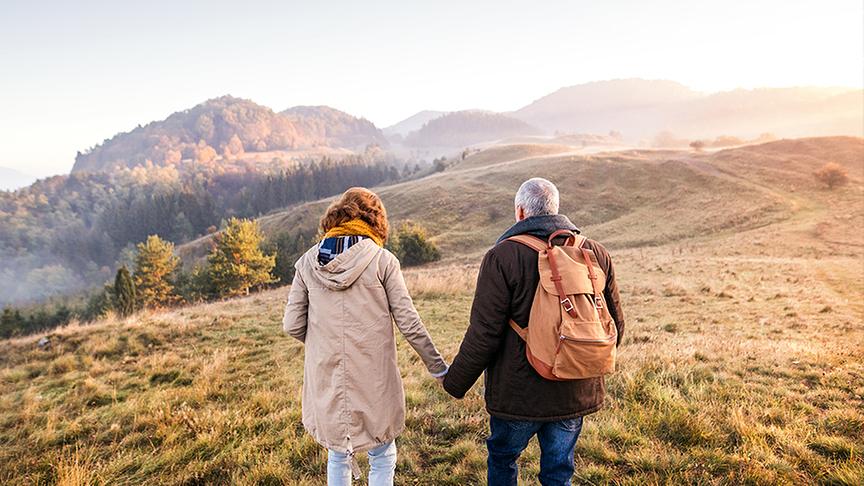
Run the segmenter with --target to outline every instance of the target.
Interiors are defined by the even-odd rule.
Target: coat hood
[[[364,271],[379,255],[382,250],[372,239],[365,239],[351,246],[348,250],[338,255],[324,266],[319,265],[317,261],[318,245],[313,246],[303,257],[310,260],[310,265],[313,269],[312,274],[324,287],[334,290],[342,290],[350,287],[361,276]]]

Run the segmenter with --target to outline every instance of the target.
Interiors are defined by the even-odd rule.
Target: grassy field
[[[446,260],[437,266],[410,270],[406,275],[418,307],[436,343],[449,360],[455,354],[467,323],[477,262],[489,235],[470,235],[463,220],[480,222],[492,239],[508,224],[511,186],[527,172],[553,164],[580,164],[576,173],[593,182],[584,189],[609,196],[603,215],[584,214],[573,194],[580,187],[575,179],[561,192],[577,225],[587,218],[586,232],[613,247],[628,323],[617,372],[608,378],[608,407],[588,418],[577,447],[576,484],[864,484],[864,203],[861,141],[799,141],[707,154],[630,153],[572,159],[543,154],[487,167],[472,164],[457,177],[447,173],[431,178],[412,202],[412,183],[386,189],[392,214],[408,216],[423,214],[437,239],[457,241],[466,251],[454,256],[456,244],[444,245]],[[36,336],[0,342],[0,484],[323,484],[325,454],[300,425],[303,346],[281,334],[280,321],[286,287],[241,299],[68,327],[49,334],[50,345],[39,349]],[[487,422],[479,383],[462,402],[449,398],[427,374],[404,340],[398,343],[408,409],[407,430],[399,440],[398,484],[483,484]],[[826,152],[850,168],[851,184],[830,193],[807,183],[811,169],[823,162]],[[478,198],[483,204],[447,219],[446,213],[461,208],[451,186],[474,181],[492,191]],[[533,443],[520,460],[525,484],[535,483],[540,451]],[[321,202],[270,219],[312,218]],[[444,209],[428,208],[437,186]],[[501,214],[493,214],[492,198],[504,197]],[[643,178],[669,172],[669,182]]]

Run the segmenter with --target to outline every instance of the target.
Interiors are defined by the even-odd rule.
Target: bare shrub
[[[812,174],[821,183],[825,185],[830,190],[848,183],[848,173],[843,167],[836,163],[829,162],[820,169]]]

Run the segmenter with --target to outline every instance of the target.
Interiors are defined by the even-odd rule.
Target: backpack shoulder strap
[[[517,242],[529,247],[538,252],[546,251],[546,243],[542,239],[532,236],[522,234],[524,235],[517,235],[506,239],[505,241],[512,241]]]
[[[587,238],[583,237],[582,241],[577,246],[580,250],[587,268],[593,291],[593,301],[595,308],[599,309],[602,308],[602,301],[601,297],[603,290],[599,284],[598,277],[595,271],[593,262],[591,257],[593,251],[582,246]]]
[[[527,328],[523,328],[516,323],[516,322],[511,319],[509,322],[510,327],[513,329],[522,340],[527,342],[527,334],[528,332]]]
[[[528,235],[517,235],[506,239],[522,244],[540,253],[547,249],[546,244],[542,239]],[[523,328],[510,318],[509,323],[510,326],[522,340],[527,342],[527,335],[528,331],[527,328]]]
[[[571,247],[572,246],[576,248],[581,248],[583,244],[587,241],[587,237],[584,236],[580,234],[576,234],[573,239]]]

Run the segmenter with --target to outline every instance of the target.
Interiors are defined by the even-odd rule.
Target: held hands
[[[449,372],[449,364],[446,369],[441,374],[437,376],[433,375],[433,376],[440,386],[443,388],[443,385],[446,374]]]

